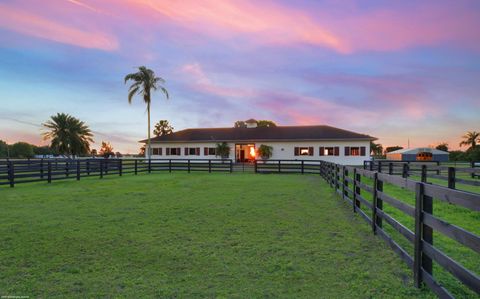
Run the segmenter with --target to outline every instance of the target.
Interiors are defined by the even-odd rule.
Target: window
[[[152,155],[162,155],[162,148],[152,148]]]
[[[320,147],[319,150],[319,155],[322,156],[339,156],[339,147]]]
[[[189,153],[187,154],[192,155],[196,155],[196,148],[189,148]]]
[[[216,155],[216,148],[208,148],[208,155]]]
[[[180,148],[166,148],[166,155],[181,155],[181,152]]]
[[[366,156],[366,147],[362,146],[364,147],[345,147],[345,156]]]
[[[294,155],[297,156],[313,156],[313,147],[295,147],[294,150]]]

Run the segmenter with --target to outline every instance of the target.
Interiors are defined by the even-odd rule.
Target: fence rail
[[[13,187],[17,184],[24,183],[46,181],[49,183],[56,180],[73,179],[79,180],[82,178],[96,176],[102,178],[107,175],[115,175],[149,173],[163,171],[182,171],[193,172],[197,171],[214,172],[232,172],[233,161],[228,159],[198,159],[194,160],[188,159],[39,159],[33,160],[7,160],[0,161],[0,185],[9,185]]]
[[[388,244],[412,270],[415,286],[420,287],[423,283],[441,298],[454,298],[450,291],[440,284],[433,273],[433,262],[452,274],[458,281],[480,296],[480,276],[453,259],[433,244],[434,231],[439,233],[473,250],[476,254],[480,254],[480,237],[474,233],[446,221],[433,214],[435,200],[459,206],[476,212],[480,212],[480,194],[457,190],[452,186],[447,187],[426,183],[426,166],[421,169],[423,181],[415,181],[408,178],[373,170],[363,169],[324,162],[321,166],[321,175],[335,190],[342,198],[352,205],[353,212],[359,214],[371,227],[373,233],[383,238]],[[415,206],[410,205],[384,192],[384,184],[389,184],[409,190],[415,193]],[[413,232],[384,210],[384,203],[391,205],[415,221],[415,228]],[[385,222],[402,236],[414,247],[413,256],[387,233],[384,227]],[[362,177],[369,178],[372,184],[362,182]],[[367,197],[372,198],[372,202],[368,201]]]

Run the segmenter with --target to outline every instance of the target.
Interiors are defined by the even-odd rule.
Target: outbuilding
[[[447,162],[449,159],[449,153],[447,152],[431,148],[415,148],[411,149],[403,149],[394,151],[386,154],[386,160],[409,161],[424,161]]]

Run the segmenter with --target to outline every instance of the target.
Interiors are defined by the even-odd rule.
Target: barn
[[[449,159],[449,153],[447,152],[431,148],[415,148],[411,149],[403,149],[391,152],[386,154],[386,160],[410,161],[426,161],[447,162]]]

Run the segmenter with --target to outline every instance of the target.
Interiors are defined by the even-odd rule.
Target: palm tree
[[[471,149],[476,148],[477,142],[480,142],[480,132],[472,131],[471,132],[469,131],[463,136],[461,137],[465,139],[459,143],[460,147],[464,145],[469,146],[469,144]]]
[[[89,153],[90,149],[90,142],[93,142],[93,134],[87,125],[82,121],[68,114],[62,113],[58,113],[50,117],[52,118],[41,125],[49,131],[42,133],[44,140],[51,140],[51,148],[55,150],[60,154],[69,155],[81,155]]]
[[[150,159],[151,152],[150,147],[150,130],[150,116],[151,94],[151,90],[155,90],[160,89],[165,95],[167,99],[169,99],[169,95],[167,90],[160,84],[165,84],[165,80],[159,77],[156,77],[155,73],[150,69],[149,69],[144,66],[140,66],[138,72],[129,74],[124,77],[125,84],[130,80],[134,81],[133,82],[129,89],[128,98],[129,103],[131,104],[133,96],[137,94],[142,96],[144,101],[147,105],[148,121],[148,130],[147,151],[147,155]]]

